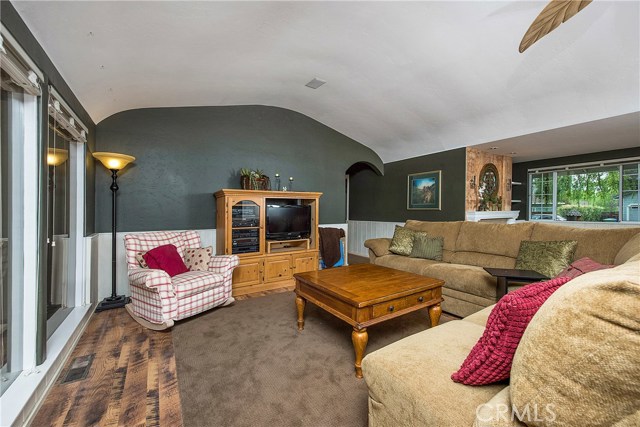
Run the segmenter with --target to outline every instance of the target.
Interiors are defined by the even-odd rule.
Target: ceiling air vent
[[[326,81],[316,78],[313,79],[304,86],[306,86],[313,89],[317,89],[318,88],[326,83]]]

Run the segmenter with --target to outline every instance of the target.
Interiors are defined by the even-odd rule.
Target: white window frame
[[[12,127],[16,141],[22,142],[16,154],[11,157],[13,176],[17,181],[11,191],[23,200],[16,206],[12,206],[12,214],[23,220],[15,226],[14,231],[22,235],[23,245],[20,251],[22,258],[14,271],[20,271],[23,288],[23,299],[15,311],[23,320],[21,335],[22,341],[16,350],[22,362],[22,371],[0,398],[0,425],[28,424],[38,404],[43,398],[62,368],[64,361],[77,341],[93,310],[89,298],[88,285],[84,276],[86,267],[84,230],[85,216],[85,162],[87,129],[58,94],[57,97],[80,128],[81,135],[80,142],[72,144],[70,148],[70,188],[76,192],[70,197],[72,226],[75,231],[75,307],[47,341],[47,352],[45,362],[38,366],[36,356],[38,319],[38,273],[40,266],[36,264],[40,248],[38,239],[39,219],[41,165],[44,140],[40,135],[45,118],[41,114],[41,102],[46,102],[45,98],[24,93],[20,109],[15,110],[22,115],[22,126]],[[2,37],[41,80],[45,80],[41,72],[3,25],[0,25],[0,33]]]
[[[616,222],[594,221],[583,221],[583,223],[617,225],[635,225],[640,224],[640,221],[623,221],[623,166],[629,164],[640,163],[640,157],[633,157],[631,158],[617,159],[613,160],[566,165],[541,168],[536,168],[528,169],[528,196],[527,209],[529,221],[544,222],[561,222],[557,220],[557,194],[558,172],[582,168],[586,169],[610,166],[617,166],[619,173],[619,182],[618,219]],[[532,199],[533,195],[532,188],[532,175],[543,173],[552,173],[553,179],[552,202],[552,220],[532,219]]]

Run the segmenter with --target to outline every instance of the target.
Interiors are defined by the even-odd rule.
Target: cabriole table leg
[[[431,323],[431,327],[434,327],[438,325],[442,310],[441,308],[441,304],[439,303],[437,304],[429,307],[428,310],[429,315]]]
[[[297,318],[297,322],[298,330],[301,331],[304,329],[304,311],[306,303],[306,300],[300,296],[296,296]]]
[[[363,377],[362,373],[361,364],[364,354],[368,340],[368,334],[366,328],[361,329],[357,329],[354,327],[352,334],[352,340],[355,352],[355,374],[358,379]]]

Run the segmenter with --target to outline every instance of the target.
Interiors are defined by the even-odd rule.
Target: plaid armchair
[[[146,252],[158,246],[169,244],[175,245],[180,256],[184,258],[184,248],[200,248],[201,242],[199,234],[193,230],[184,232],[154,232],[126,235],[125,239],[126,258],[128,266],[128,275],[132,302],[125,307],[135,320],[147,327],[160,330],[173,326],[174,321],[186,318],[217,306],[230,304],[234,301],[232,294],[232,274],[239,261],[237,255],[213,256],[209,264],[208,271],[191,271],[171,277],[165,271],[140,267],[136,259],[137,254]]]

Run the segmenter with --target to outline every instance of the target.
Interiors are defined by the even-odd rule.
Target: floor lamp
[[[117,172],[122,169],[135,160],[135,157],[127,155],[107,152],[97,152],[92,155],[101,162],[105,167],[111,171],[112,181],[110,188],[112,195],[112,292],[111,296],[104,299],[97,305],[96,312],[123,307],[129,302],[129,297],[122,295],[117,295],[116,282],[116,274],[117,270],[116,257],[116,232],[117,228],[116,224],[116,194],[119,188],[117,184]]]

